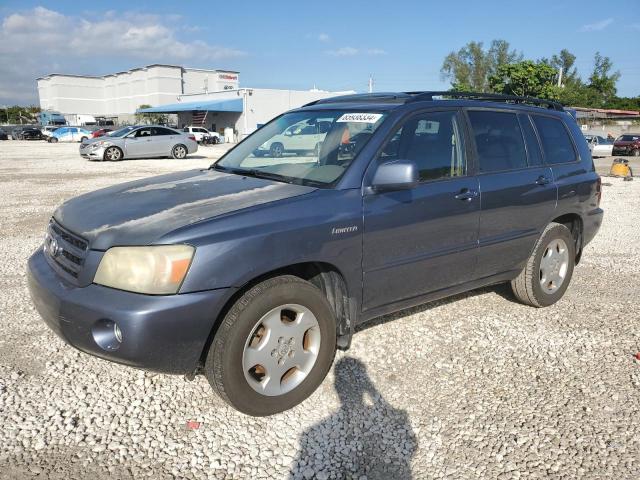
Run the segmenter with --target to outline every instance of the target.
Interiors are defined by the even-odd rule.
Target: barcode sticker
[[[341,122],[364,123],[376,123],[382,116],[382,114],[376,113],[345,113],[335,122]]]

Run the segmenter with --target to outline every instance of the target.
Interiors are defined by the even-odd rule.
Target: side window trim
[[[519,121],[522,135],[524,136],[524,129],[522,123],[524,122],[528,122],[535,138],[537,143],[538,149],[540,153],[542,162],[540,165],[531,164],[531,160],[532,156],[529,150],[530,146],[526,138],[524,138],[525,149],[527,156],[527,164],[529,168],[534,168],[546,165],[546,162],[543,149],[542,144],[532,118],[528,113],[519,113],[517,117]]]

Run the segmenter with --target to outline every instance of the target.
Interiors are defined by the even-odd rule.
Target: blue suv
[[[54,211],[43,246],[29,260],[29,287],[34,304],[50,328],[75,348],[108,360],[165,373],[206,376],[214,390],[234,408],[251,415],[268,415],[290,408],[307,398],[325,378],[337,349],[348,349],[356,325],[381,315],[482,286],[510,282],[515,298],[536,308],[551,305],[564,295],[585,245],[594,237],[602,221],[600,177],[596,174],[588,145],[575,121],[559,104],[538,99],[457,92],[415,92],[345,96],[318,101],[281,115],[245,139],[208,169],[182,172],[117,185],[71,199]]]

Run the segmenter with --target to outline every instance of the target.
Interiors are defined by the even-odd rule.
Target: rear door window
[[[468,113],[473,131],[479,162],[479,168],[481,173],[495,172],[518,169],[527,167],[527,157],[521,128],[516,113],[481,110],[470,110]]]
[[[572,141],[566,128],[561,120],[550,117],[538,115],[533,115],[532,117],[541,141],[546,163],[553,164],[570,163],[576,161],[576,153]]]

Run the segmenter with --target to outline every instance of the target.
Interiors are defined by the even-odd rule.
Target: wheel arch
[[[575,243],[575,250],[576,252],[575,263],[578,264],[582,255],[583,243],[583,221],[580,215],[576,213],[567,213],[550,220],[553,222],[561,224],[567,227],[571,233]]]
[[[200,356],[198,371],[205,361],[207,354],[222,320],[237,300],[248,290],[254,286],[270,278],[285,275],[292,275],[308,281],[314,285],[325,295],[335,314],[337,322],[336,328],[337,340],[337,347],[342,350],[347,350],[350,346],[356,314],[356,302],[353,297],[349,295],[347,282],[339,269],[330,263],[310,261],[281,267],[262,274],[248,281],[237,290],[228,298],[215,321]]]

